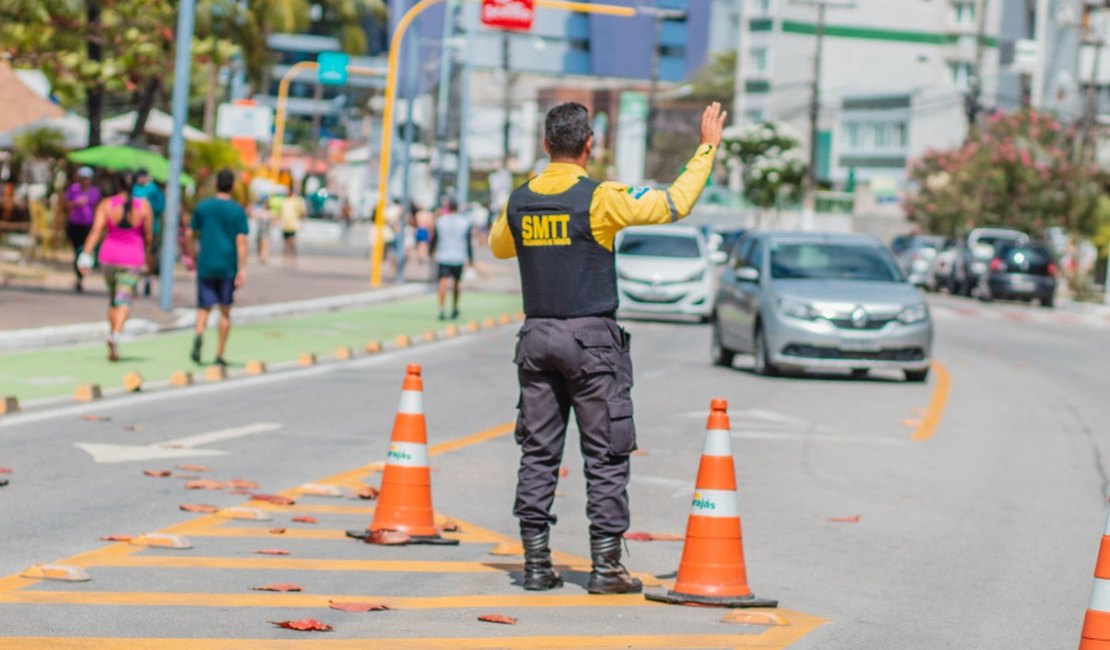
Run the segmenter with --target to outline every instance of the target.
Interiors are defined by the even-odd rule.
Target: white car
[[[621,232],[616,241],[616,265],[620,303],[619,311],[623,314],[658,314],[687,316],[707,320],[712,313],[715,288],[714,260],[703,234],[697,227],[681,225],[666,225],[630,228]]]

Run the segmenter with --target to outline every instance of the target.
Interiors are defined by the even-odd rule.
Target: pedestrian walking
[[[297,255],[296,238],[302,220],[306,217],[307,209],[304,199],[297,194],[290,194],[282,197],[279,214],[283,240],[283,260],[290,264],[295,264]]]
[[[130,313],[130,308],[147,260],[147,251],[152,239],[152,215],[149,203],[132,195],[136,176],[130,171],[116,173],[114,181],[115,189],[113,196],[99,203],[96,210],[93,225],[78,261],[78,269],[85,274],[93,267],[93,252],[100,243],[97,260],[101,266],[106,280],[109,298],[108,320],[109,332],[107,343],[110,361],[118,361],[120,337]]]
[[[159,259],[158,252],[161,248],[162,236],[162,218],[165,208],[165,196],[161,188],[151,177],[147,169],[141,168],[136,173],[136,182],[132,192],[134,197],[145,199],[150,205],[152,212],[152,226],[153,238],[148,255],[148,266],[144,281],[143,295],[148,297],[151,293],[151,276],[159,274]]]
[[[79,293],[83,291],[83,275],[77,264],[78,258],[93,227],[96,209],[101,199],[100,189],[93,184],[95,174],[92,168],[86,166],[77,169],[75,182],[66,190],[65,199],[68,215],[66,227],[66,235],[74,251],[73,271],[76,276],[74,290]]]
[[[215,364],[226,367],[225,352],[231,328],[231,309],[235,290],[245,283],[249,243],[248,238],[249,228],[247,212],[231,195],[235,182],[235,175],[231,170],[225,169],[217,173],[217,195],[199,202],[189,224],[189,241],[199,248],[195,252],[197,275],[197,314],[195,326],[195,336],[190,357],[196,363],[200,363],[204,336],[211,309],[218,306],[219,312],[218,339]]]
[[[595,594],[634,593],[643,590],[640,580],[632,578],[621,563],[621,542],[630,522],[627,486],[630,474],[630,453],[637,448],[631,397],[632,373],[628,334],[615,321],[618,298],[613,247],[616,234],[627,226],[671,223],[685,217],[692,209],[711,174],[726,115],[715,102],[701,116],[700,145],[677,180],[665,191],[590,180],[585,169],[594,142],[588,109],[572,101],[552,108],[546,116],[544,147],[552,160],[544,172],[513,192],[490,233],[490,249],[497,258],[518,257],[526,319],[519,333],[515,356],[521,393],[515,440],[522,446],[514,513],[519,520],[525,556],[523,588],[542,591],[563,585],[561,576],[553,569],[549,545],[550,526],[556,522],[552,509],[570,410],[574,409],[585,466],[592,565],[587,591]]]
[[[451,197],[446,200],[445,207],[446,211],[436,220],[434,234],[430,246],[430,252],[437,263],[439,320],[445,320],[446,316],[445,309],[448,284],[452,284],[452,304],[451,319],[457,319],[459,315],[459,303],[464,265],[473,266],[473,251],[471,235],[471,222],[468,217],[459,213],[457,200]]]

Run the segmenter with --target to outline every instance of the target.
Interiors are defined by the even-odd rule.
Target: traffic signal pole
[[[401,46],[405,35],[412,22],[428,8],[440,4],[445,0],[422,0],[410,8],[399,20],[392,34],[387,62],[385,100],[383,113],[378,188],[371,266],[370,285],[375,288],[381,286],[381,276],[384,245],[385,212],[388,198],[388,186],[394,125],[394,107],[397,90],[397,70]],[[556,9],[574,12],[627,17],[636,15],[636,9],[631,7],[560,0],[535,0],[534,7]]]

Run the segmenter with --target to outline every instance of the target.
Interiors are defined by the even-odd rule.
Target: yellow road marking
[[[358,515],[362,516],[374,514],[375,508],[371,506],[322,505],[298,503],[292,506],[283,506],[267,502],[251,501],[245,506],[268,512],[296,514],[327,514]]]
[[[190,537],[251,538],[265,538],[279,543],[282,539],[339,540],[350,542],[355,540],[347,536],[345,529],[299,528],[286,528],[285,532],[280,534],[270,533],[268,528],[230,527],[213,527],[208,529],[191,532]],[[482,544],[499,543],[499,539],[481,532],[459,531],[442,533],[443,537],[450,539],[457,539],[466,544]]]
[[[325,650],[361,650],[378,648],[403,650],[447,647],[467,650],[548,648],[563,647],[587,650],[617,648],[681,648],[694,649],[717,648],[749,648],[774,649],[785,648],[826,621],[797,612],[777,610],[792,620],[792,625],[773,627],[757,634],[672,635],[582,636],[553,636],[470,638],[448,637],[358,639],[327,639],[316,637],[309,640],[299,640],[205,638],[201,639],[141,638],[12,637],[5,639],[5,650],[126,650],[156,648],[160,650],[194,650],[201,645],[207,650],[265,650],[291,648],[319,648]]]
[[[934,361],[931,366],[936,377],[934,390],[929,404],[925,411],[920,423],[911,436],[912,441],[926,441],[932,438],[945,410],[951,386],[951,377],[943,364]]]
[[[412,609],[542,607],[620,607],[665,606],[645,599],[642,595],[620,595],[604,596],[583,594],[573,595],[481,595],[434,597],[405,597],[370,595],[328,595],[297,593],[242,593],[118,592],[54,591],[32,590],[0,594],[0,603],[152,606],[329,608],[329,601],[383,603],[398,609]]]
[[[193,569],[289,570],[316,571],[445,573],[484,573],[503,572],[520,569],[520,563],[508,563],[465,561],[360,560],[340,560],[280,557],[206,557],[155,555],[136,555],[134,556],[112,557],[82,562],[70,560],[66,563],[82,566]],[[589,563],[570,566],[559,566],[564,570],[589,572]]]
[[[505,435],[511,432],[515,429],[515,423],[505,423],[477,433],[465,437],[436,444],[429,447],[428,452],[429,456],[434,457],[464,447],[488,441]]]

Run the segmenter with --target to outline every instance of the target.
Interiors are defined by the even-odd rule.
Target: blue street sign
[[[346,85],[348,78],[348,73],[347,69],[349,61],[348,55],[344,53],[334,52],[324,52],[319,54],[317,61],[318,65],[318,80],[321,84],[328,85]]]

